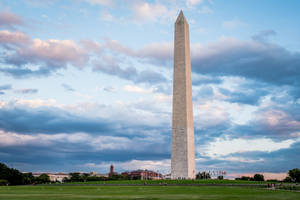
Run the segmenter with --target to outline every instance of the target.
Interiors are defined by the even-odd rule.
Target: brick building
[[[114,167],[112,164],[110,167],[110,172],[109,170],[108,176],[111,177],[114,175],[118,175],[116,174],[118,173],[114,172]]]
[[[163,175],[156,172],[149,170],[133,170],[135,171],[127,172],[123,172],[122,174],[123,176],[127,176],[131,178],[129,179],[134,179],[149,180],[153,180],[162,179]]]

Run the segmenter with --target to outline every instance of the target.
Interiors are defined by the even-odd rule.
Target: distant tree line
[[[115,174],[111,176],[107,177],[103,176],[91,176],[91,175],[87,173],[83,173],[75,172],[74,173],[70,173],[70,178],[65,178],[64,177],[63,182],[83,182],[96,181],[100,181],[117,180],[130,180],[130,177],[125,175]]]
[[[241,178],[237,178],[234,180],[240,180],[255,181],[264,181],[264,176],[261,174],[256,174],[252,177],[246,176],[242,176]]]
[[[288,171],[288,176],[282,181],[285,182],[294,182],[299,183],[300,181],[300,170],[297,168],[293,169]],[[255,181],[264,181],[264,176],[261,174],[255,174],[253,177],[243,176],[240,178],[236,178],[236,180],[240,180]],[[268,181],[275,182],[279,180],[274,179],[269,179],[271,180],[266,180]]]
[[[84,173],[74,172],[76,173],[70,173],[70,178],[64,178],[63,182],[79,182],[98,181],[119,180],[132,180],[129,176],[117,174],[114,175],[109,177],[100,176],[90,176],[90,174]],[[296,168],[295,169],[289,170],[288,175],[290,175],[283,180],[285,182],[300,182],[300,170]],[[243,176],[240,178],[236,178],[236,180],[258,181],[265,181],[264,175],[260,174],[256,174],[252,177],[247,176]],[[196,179],[211,179],[211,177],[210,173],[204,171],[202,172],[198,172],[196,175]],[[218,176],[217,179],[221,180],[225,177],[221,176]],[[278,180],[267,180],[269,181],[273,181],[274,182]],[[138,176],[137,179],[141,179]]]
[[[38,177],[35,177],[31,174],[33,173],[22,173],[16,169],[10,168],[5,165],[6,164],[0,163],[0,185],[17,185],[36,184],[46,183],[50,182],[50,179],[48,175],[46,174],[42,174]]]

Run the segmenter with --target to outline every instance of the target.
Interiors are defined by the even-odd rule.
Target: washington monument
[[[174,55],[174,63],[173,86],[173,102],[172,125],[172,148],[171,171],[171,175],[172,179],[195,179],[195,162],[194,139],[193,109],[192,98],[191,64],[190,57],[189,25],[182,11],[181,11],[175,23]]]

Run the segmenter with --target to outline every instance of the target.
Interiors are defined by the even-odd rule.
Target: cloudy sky
[[[282,174],[295,167],[299,167],[300,139],[300,3],[296,0],[285,1],[259,0],[240,1],[226,0],[163,0],[159,1],[129,0],[1,0],[0,5],[0,161],[23,171],[90,171],[107,172],[110,164],[114,164],[117,171],[137,169],[151,169],[164,173],[170,172],[173,56],[173,40],[174,22],[181,8],[190,24],[195,137],[197,170],[226,170],[230,176],[255,173]]]

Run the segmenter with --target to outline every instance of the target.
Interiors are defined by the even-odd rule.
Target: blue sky
[[[283,177],[288,170],[300,166],[298,160],[300,149],[300,14],[300,3],[295,0],[286,1],[256,0],[247,1],[189,0],[182,1],[170,0],[155,1],[137,0],[46,0],[2,0],[0,7],[0,161],[23,171],[90,171],[107,172],[110,164],[114,164],[117,171],[137,169],[150,169],[165,173],[170,172],[173,45],[174,22],[181,8],[190,24],[193,93],[197,170],[226,170],[229,178],[243,174],[264,173],[268,176]]]

